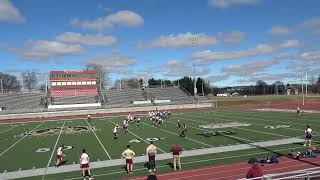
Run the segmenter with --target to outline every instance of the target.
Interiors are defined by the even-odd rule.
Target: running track
[[[250,169],[250,165],[246,162],[240,162],[242,163],[237,163],[224,165],[201,168],[192,170],[180,171],[170,173],[158,174],[157,176],[158,180],[217,180],[234,180],[238,179],[245,178],[246,172]],[[262,168],[264,174],[282,173],[287,172],[305,169],[309,168],[318,167],[320,166],[320,157],[314,158],[305,158],[301,160],[296,160],[285,157],[279,158],[279,164],[265,164]],[[132,178],[128,180],[146,180],[148,177],[140,177],[136,178]]]

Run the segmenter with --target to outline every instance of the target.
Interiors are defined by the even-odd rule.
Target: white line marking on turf
[[[18,126],[14,126],[10,128],[0,132],[0,134],[1,134],[14,128]]]
[[[192,164],[204,162],[210,161],[221,160],[229,159],[234,158],[244,157],[249,156],[249,157],[254,155],[267,154],[271,152],[267,151],[265,152],[250,153],[246,154],[230,156],[215,158],[205,159],[193,161],[183,162],[181,163],[182,165],[187,164]],[[100,174],[94,174],[95,177],[111,175],[115,174],[119,174],[126,173],[125,171],[117,171],[113,172]],[[64,179],[65,180],[71,180],[82,179],[82,177],[76,177],[72,178]],[[287,148],[285,149],[274,150],[273,152],[277,152],[286,151],[288,150]],[[147,169],[145,168],[138,168],[140,169],[135,169],[135,171],[144,171]],[[163,165],[161,166],[157,166],[157,168],[166,168],[169,166],[167,165]],[[292,150],[300,148],[303,148],[301,147],[297,147],[295,148],[291,148]]]
[[[210,145],[199,141],[197,140],[186,137],[183,137],[191,141],[197,142],[197,143],[210,147],[214,147]],[[179,135],[170,131],[160,128],[158,129],[164,131],[165,131],[165,132],[179,136]],[[150,125],[145,123],[141,123],[147,125],[148,126],[156,128],[156,127]]]
[[[140,139],[146,143],[149,144],[151,143],[147,141],[134,133],[130,131],[128,131],[129,133]],[[166,153],[165,151],[158,147],[156,148],[159,149],[161,152]],[[111,120],[108,121],[115,125],[117,123],[112,122]]]
[[[48,167],[49,167],[54,154],[58,143],[64,127],[66,120],[64,120],[64,122],[61,128],[57,139],[55,145],[53,149],[49,160],[45,169],[44,173],[42,177],[42,180],[44,180],[44,178],[46,174]]]
[[[102,143],[94,131],[91,126],[88,122],[87,119],[85,120],[89,127],[92,131],[98,141],[105,152],[110,160],[113,159],[111,157]]]
[[[25,135],[21,138],[7,149],[0,154],[0,157],[8,151],[17,144],[29,135]],[[33,129],[30,131],[32,132],[39,127],[44,123],[46,122],[42,122],[42,123],[38,125]]]

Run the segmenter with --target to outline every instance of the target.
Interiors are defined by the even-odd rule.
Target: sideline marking
[[[51,155],[46,167],[44,173],[42,177],[42,180],[44,180],[44,178],[46,174],[47,170],[50,165],[52,158],[54,154],[59,140],[63,130],[66,120],[64,120],[64,122],[61,128],[57,139]]]
[[[134,133],[130,131],[128,131],[129,133],[140,139],[146,143],[149,144],[151,143],[147,141]],[[158,148],[161,152],[166,153],[166,152],[157,146],[157,150]],[[108,121],[115,125],[117,123],[112,122],[112,120],[110,120]]]
[[[0,154],[0,157],[8,151],[22,140],[29,135],[25,135],[21,138],[7,149]],[[42,123],[38,125],[33,129],[32,128],[31,132],[38,128],[39,127],[44,123],[46,122],[42,122]]]
[[[111,157],[104,146],[94,131],[91,126],[88,122],[87,119],[85,120],[91,130],[100,144],[103,149],[109,158],[111,161],[112,159]]]

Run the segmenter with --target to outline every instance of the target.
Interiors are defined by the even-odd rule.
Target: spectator
[[[248,163],[251,164],[252,167],[251,168],[247,173],[246,177],[247,179],[251,178],[262,177],[263,175],[262,169],[261,168],[259,164],[258,163],[257,159],[253,158],[251,158]]]
[[[147,180],[157,180],[157,176],[153,173],[149,173],[151,174],[147,177]]]
[[[181,147],[177,144],[175,144],[171,147],[170,152],[172,153],[173,157],[173,161],[174,171],[176,171],[176,168],[178,162],[178,167],[180,171],[181,169],[180,156],[182,151]]]
[[[147,147],[146,152],[147,155],[149,160],[149,172],[152,173],[150,172],[155,171],[155,157],[157,153],[157,149],[155,145],[153,145],[153,141],[150,141],[150,145]]]
[[[130,145],[127,145],[127,149],[123,151],[122,156],[122,157],[126,159],[126,168],[128,173],[131,174],[133,173],[133,158],[135,155],[135,153],[130,149]]]

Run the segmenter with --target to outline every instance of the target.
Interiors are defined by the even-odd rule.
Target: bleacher
[[[4,107],[4,110],[16,110],[31,109],[35,109],[44,108],[44,106],[45,105],[41,104],[41,99],[46,97],[44,93],[37,93],[31,92],[33,93],[18,93],[4,94],[0,95],[0,106]]]
[[[192,103],[195,99],[189,94],[188,94],[182,90],[178,87],[170,87],[166,88],[150,88],[144,89],[150,94],[157,100],[164,100],[169,99],[173,102],[188,102],[192,101]]]
[[[145,98],[143,92],[144,92],[143,90],[135,89],[124,89],[120,90],[116,89],[112,89],[110,90],[104,90],[103,93],[105,96],[106,105],[108,106],[117,107],[127,106],[132,105],[133,100],[134,101],[138,101],[145,100]]]
[[[53,98],[53,101],[51,101],[51,104],[54,105],[73,104],[84,104],[95,103],[99,101],[99,98],[96,96],[66,96],[64,97],[57,97]]]

